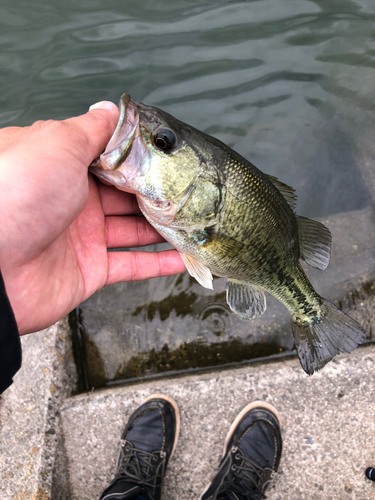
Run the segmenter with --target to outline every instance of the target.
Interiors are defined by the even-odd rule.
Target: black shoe
[[[200,500],[258,500],[266,498],[264,492],[268,486],[274,474],[278,469],[282,450],[281,425],[277,411],[270,405],[259,401],[247,405],[239,414],[234,421],[230,429],[225,442],[223,458],[218,472],[210,485],[202,495]]]
[[[153,395],[132,414],[123,432],[121,439],[121,446],[114,479],[101,495],[99,500],[125,500],[129,499],[160,500],[162,482],[164,478],[168,462],[176,447],[179,430],[179,410],[174,400],[162,395]]]

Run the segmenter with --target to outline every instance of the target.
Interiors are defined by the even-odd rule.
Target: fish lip
[[[114,132],[103,153],[91,163],[90,170],[97,175],[97,169],[100,168],[106,170],[117,170],[129,155],[132,147],[134,136],[139,124],[139,116],[137,107],[131,100],[131,96],[125,92],[121,97],[120,102],[120,116]]]

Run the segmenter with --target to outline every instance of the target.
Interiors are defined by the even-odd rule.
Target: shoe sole
[[[271,404],[261,401],[255,401],[250,403],[243,408],[233,421],[229,430],[226,437],[222,457],[226,455],[227,451],[227,447],[235,429],[240,421],[246,413],[252,409],[257,408],[264,408],[272,412],[276,417],[278,421],[281,429],[281,420],[279,415],[277,411]],[[203,496],[211,485],[210,482],[204,490],[199,498],[201,500]]]
[[[152,399],[161,399],[166,401],[171,404],[175,412],[176,424],[176,428],[175,437],[170,457],[173,455],[178,441],[180,429],[180,412],[178,407],[177,404],[174,399],[168,396],[166,396],[162,394],[154,394],[150,396],[146,398],[147,399],[143,402],[146,402]]]

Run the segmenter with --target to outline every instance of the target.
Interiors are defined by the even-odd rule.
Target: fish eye
[[[175,145],[177,140],[176,136],[172,130],[166,128],[162,128],[157,131],[153,138],[154,143],[157,148],[164,151],[170,151]]]

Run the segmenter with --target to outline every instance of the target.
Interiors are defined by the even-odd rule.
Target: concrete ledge
[[[247,366],[240,368],[101,390],[71,397],[76,384],[76,373],[72,355],[70,329],[66,319],[46,330],[23,338],[23,365],[13,384],[0,399],[0,500],[91,500],[97,497],[110,480],[114,471],[121,431],[131,413],[150,394],[160,392],[172,396],[180,406],[182,425],[180,441],[170,463],[165,484],[163,500],[188,500],[197,498],[212,477],[220,460],[224,439],[232,420],[249,401],[264,400],[277,407],[282,419],[284,446],[280,474],[268,494],[269,500],[375,500],[375,485],[364,478],[365,467],[375,464],[375,344],[356,349],[352,354],[337,357],[321,371],[311,377],[306,376],[296,359]],[[372,331],[374,323],[374,297],[368,296],[354,305],[349,301],[350,314]]]
[[[197,499],[212,477],[219,463],[225,436],[233,419],[249,401],[264,400],[277,407],[282,420],[284,445],[280,474],[268,494],[269,500],[368,500],[375,497],[375,485],[366,479],[363,472],[368,465],[374,465],[375,433],[375,346],[365,346],[348,355],[338,357],[315,375],[308,377],[302,370],[297,359],[208,374],[99,391],[74,397],[66,401],[62,410],[62,424],[70,475],[70,499],[91,500],[97,497],[110,481],[115,467],[121,431],[131,413],[149,394],[162,392],[176,399],[181,411],[181,432],[179,444],[169,466],[163,496],[164,500],[188,500]]]
[[[69,499],[67,491],[67,469],[61,470],[60,466],[64,461],[63,454],[60,453],[62,440],[60,425],[60,404],[70,393],[75,384],[75,370],[71,348],[70,334],[67,320],[63,320],[46,330],[22,338],[23,356],[22,368],[15,376],[13,385],[0,398],[0,469],[1,473],[0,496],[2,500],[46,500],[54,497],[53,492],[56,480],[59,484],[58,490],[65,492],[63,498]]]

